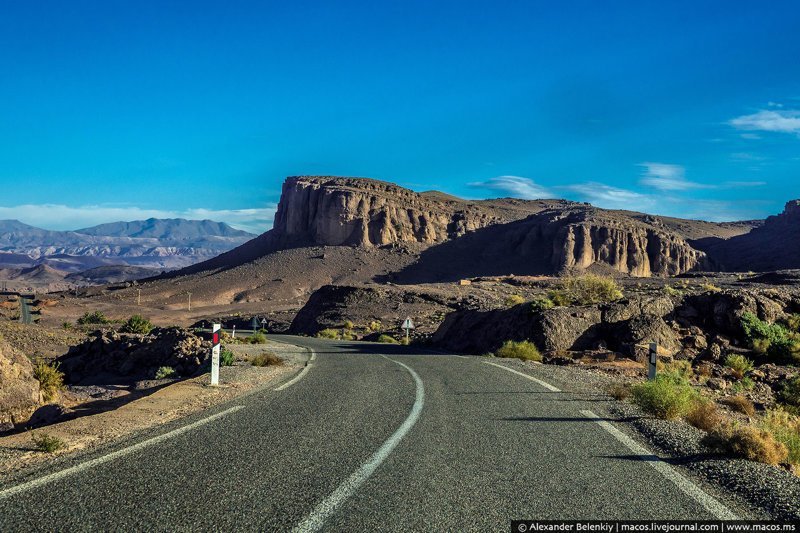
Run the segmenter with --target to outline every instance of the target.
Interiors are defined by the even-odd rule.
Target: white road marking
[[[308,349],[311,354],[309,361],[309,362],[313,362],[316,358],[316,353],[313,349],[309,348]]]
[[[104,463],[109,462],[147,447],[161,442],[189,431],[244,408],[244,406],[239,405],[164,434],[160,435],[106,455],[42,477],[0,491],[0,500],[4,499],[28,490],[33,489]]]
[[[726,507],[678,472],[628,436],[607,421],[603,420],[593,412],[588,410],[579,411],[587,417],[592,418],[603,428],[628,448],[635,454],[649,457],[654,456],[655,460],[645,461],[665,477],[671,481],[683,492],[699,503],[719,520],[738,520],[737,516]]]
[[[416,423],[418,419],[424,404],[424,386],[416,372],[407,365],[383,356],[387,359],[403,367],[409,372],[414,380],[416,388],[415,400],[410,413],[403,423],[382,445],[377,451],[332,493],[315,507],[292,531],[299,533],[306,533],[315,532],[321,529],[327,519],[336,511],[338,507],[354,494],[359,488],[375,471],[389,455]]]
[[[502,365],[486,361],[483,362],[486,364],[491,365],[521,376],[535,382],[540,385],[549,390],[553,392],[562,392],[561,390],[554,386],[541,380],[529,375],[515,370]]]
[[[281,391],[289,387],[297,382],[304,377],[304,376],[310,369],[313,365],[309,361],[299,374],[289,381],[285,383],[274,389],[276,391]]]

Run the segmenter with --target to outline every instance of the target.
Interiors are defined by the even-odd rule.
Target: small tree
[[[130,317],[123,325],[119,331],[126,333],[141,334],[147,335],[154,327],[150,321],[138,314]]]

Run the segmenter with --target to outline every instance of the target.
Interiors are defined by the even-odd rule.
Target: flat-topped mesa
[[[533,204],[517,210],[512,202],[502,207],[484,202],[469,202],[435,193],[418,193],[392,184],[371,179],[309,176],[289,177],[284,184],[274,223],[274,230],[284,240],[321,245],[379,246],[394,243],[414,243],[433,244],[461,236],[468,232],[494,224],[523,218],[537,209]]]

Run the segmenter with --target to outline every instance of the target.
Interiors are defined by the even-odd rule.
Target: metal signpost
[[[215,386],[219,384],[220,349],[221,324],[215,324],[212,325],[212,342],[211,373],[211,385]]]
[[[656,377],[657,359],[658,347],[657,343],[650,343],[649,348],[649,359],[648,376],[648,380],[654,380]]]
[[[251,326],[254,334],[257,332],[259,324],[258,318],[254,316],[251,321]]]
[[[407,317],[404,321],[401,327],[406,330],[406,343],[410,342],[409,341],[410,330],[415,329],[415,325],[410,317]]]

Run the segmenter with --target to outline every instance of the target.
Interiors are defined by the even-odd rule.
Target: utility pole
[[[188,310],[191,311],[191,298],[192,294],[191,292],[187,292],[188,296]]]

